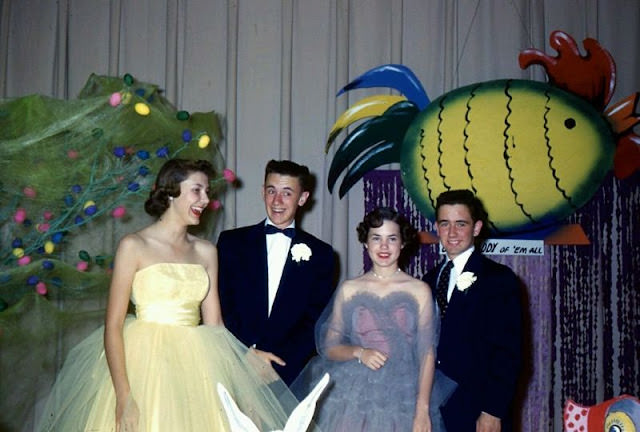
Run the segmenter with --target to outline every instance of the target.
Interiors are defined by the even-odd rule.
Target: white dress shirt
[[[468,249],[460,254],[455,258],[453,260],[453,267],[451,270],[447,295],[447,300],[450,301],[451,297],[456,286],[456,282],[458,277],[462,272],[470,256],[473,252],[475,248],[474,245]]]
[[[266,241],[268,272],[268,315],[270,315],[272,308],[278,289],[291,244],[292,239],[281,233],[275,233],[266,235]],[[267,217],[265,224],[273,224]],[[287,227],[295,228],[295,221]]]

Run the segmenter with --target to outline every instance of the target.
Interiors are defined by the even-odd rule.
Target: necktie
[[[453,262],[449,260],[442,270],[439,277],[437,284],[436,293],[436,298],[440,311],[440,315],[442,319],[445,315],[448,304],[447,296],[448,292],[450,276],[451,270],[453,266]]]
[[[270,234],[281,233],[290,238],[293,238],[295,233],[295,228],[289,227],[290,228],[281,229],[275,226],[270,224],[266,224],[265,227],[265,232],[268,236]]]

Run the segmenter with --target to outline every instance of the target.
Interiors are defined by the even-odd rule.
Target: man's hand
[[[501,422],[500,418],[491,415],[483,411],[476,421],[476,432],[500,432],[501,428]]]

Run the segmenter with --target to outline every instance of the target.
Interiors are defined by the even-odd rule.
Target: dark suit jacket
[[[266,239],[263,222],[255,225],[222,232],[218,240],[219,270],[219,294],[225,326],[241,341],[248,346],[256,344],[257,348],[278,355],[287,363],[285,367],[273,365],[281,377],[288,385],[294,380],[310,358],[315,354],[314,326],[319,316],[328,302],[335,288],[333,281],[334,259],[333,249],[327,244],[300,229],[296,229],[296,233],[291,243],[291,247],[299,243],[305,244],[313,251],[309,261],[293,261],[291,253],[288,254],[271,314],[267,317],[268,301],[268,285]]]
[[[482,411],[502,419],[502,432],[513,431],[512,406],[522,359],[522,317],[519,282],[512,270],[485,257],[475,249],[462,271],[473,272],[478,279],[465,291],[454,290],[441,325],[440,339],[437,351],[437,368],[458,383],[458,388],[441,410],[448,431],[455,432],[475,431],[475,422]],[[435,290],[438,275],[443,262],[422,278]]]

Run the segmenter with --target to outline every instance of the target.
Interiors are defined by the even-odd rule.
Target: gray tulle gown
[[[340,287],[316,325],[316,338],[319,355],[310,362],[292,386],[296,395],[305,395],[321,377],[325,371],[331,374],[331,384],[318,404],[316,420],[323,431],[344,432],[403,432],[412,430],[418,387],[420,369],[428,354],[436,352],[439,326],[439,318],[429,289],[410,284],[405,288],[382,296],[367,287],[357,288],[348,285]],[[388,360],[381,369],[374,371],[355,360],[335,361],[326,358],[327,349],[338,344],[353,345],[377,349],[387,354]],[[430,414],[433,432],[445,431],[438,409],[455,389],[455,383],[437,370],[430,402]]]

